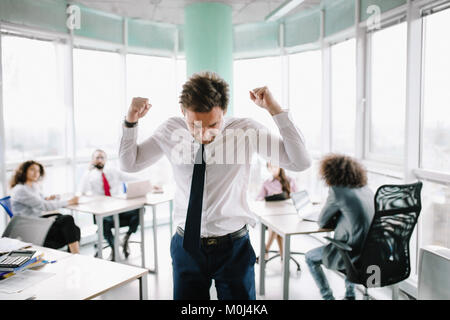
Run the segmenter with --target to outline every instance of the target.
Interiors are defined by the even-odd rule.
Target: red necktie
[[[106,178],[105,174],[102,171],[102,176],[103,182],[104,192],[106,196],[111,196],[110,190],[110,186],[107,179]]]

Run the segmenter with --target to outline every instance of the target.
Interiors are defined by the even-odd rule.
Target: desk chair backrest
[[[13,215],[11,207],[11,198],[12,197],[8,196],[1,199],[0,200],[0,204],[4,209],[11,219],[13,216]]]
[[[381,287],[391,285],[399,282],[409,277],[410,273],[410,263],[409,242],[421,210],[421,197],[422,181],[417,183],[405,185],[385,185],[380,187],[377,191],[375,197],[375,214],[370,228],[364,244],[360,258],[355,266],[359,274],[358,279],[349,279],[350,281],[363,284],[367,286],[367,280],[375,274],[374,266],[379,268],[380,282],[375,285]]]

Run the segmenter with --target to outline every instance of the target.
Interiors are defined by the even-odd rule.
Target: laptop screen
[[[310,200],[307,191],[299,191],[301,192],[292,193],[291,196],[295,208],[297,212],[306,207],[310,204]]]

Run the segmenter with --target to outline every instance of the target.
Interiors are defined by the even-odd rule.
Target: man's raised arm
[[[126,172],[136,172],[144,169],[154,163],[162,157],[163,151],[158,142],[158,134],[159,130],[141,144],[137,144],[138,120],[144,117],[152,106],[147,98],[133,98],[123,125],[123,131],[119,151],[119,157],[120,169]]]
[[[274,98],[267,87],[250,90],[250,99],[258,106],[265,109],[270,113],[279,129],[282,140],[270,134],[268,129],[261,125],[254,122],[258,130],[258,153],[268,160],[273,160],[277,159],[276,164],[285,169],[293,171],[303,171],[307,169],[311,166],[311,159],[305,145],[303,136],[292,120],[289,112],[283,110]],[[264,148],[260,145],[266,141],[267,146]],[[266,135],[264,140],[260,135]],[[270,156],[266,153],[270,149]],[[273,150],[273,147],[278,147],[277,150]],[[277,142],[274,146],[273,141]],[[276,156],[273,155],[276,151]]]

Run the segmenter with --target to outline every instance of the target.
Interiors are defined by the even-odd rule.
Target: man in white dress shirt
[[[124,192],[123,183],[129,181],[138,180],[134,177],[126,174],[112,167],[105,167],[107,158],[105,151],[101,150],[96,150],[92,155],[91,163],[88,170],[84,173],[79,186],[79,193],[86,195],[100,195],[111,196],[118,195]],[[122,245],[125,258],[128,258],[130,252],[128,243],[131,234],[136,232],[139,224],[139,210],[132,210],[132,211],[121,213],[119,216],[120,226],[129,226],[128,231],[124,237]],[[103,228],[104,236],[111,248],[111,260],[115,260],[114,253],[114,237],[112,230],[114,227],[114,221],[112,216],[103,218]]]
[[[205,72],[193,75],[184,85],[180,98],[182,117],[172,117],[157,128],[153,135],[137,145],[138,120],[146,115],[151,106],[147,98],[134,98],[124,122],[119,154],[121,169],[128,172],[140,171],[154,163],[165,154],[172,165],[176,187],[174,203],[174,219],[177,229],[171,243],[174,289],[174,299],[209,299],[210,286],[214,278],[218,299],[256,299],[254,265],[256,257],[248,236],[247,225],[256,226],[256,217],[249,209],[246,197],[252,156],[254,152],[283,168],[294,171],[303,171],[310,167],[311,161],[301,133],[292,120],[291,115],[278,104],[267,87],[255,89],[249,92],[250,99],[258,106],[269,111],[278,127],[281,137],[273,134],[262,125],[252,119],[225,117],[229,99],[229,85],[215,73]]]

